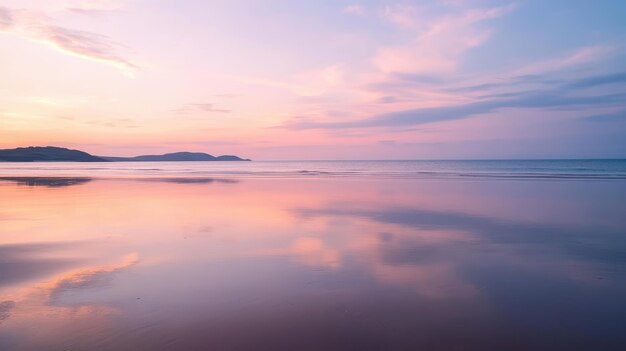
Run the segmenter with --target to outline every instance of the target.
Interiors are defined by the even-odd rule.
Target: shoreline
[[[0,177],[80,177],[103,178],[215,178],[338,179],[376,179],[443,180],[574,180],[595,181],[599,180],[618,181],[626,180],[626,160],[616,161],[589,160],[583,161],[525,161],[510,160],[506,161],[310,161],[306,161],[208,162],[113,162],[96,164],[92,163],[57,163],[53,162],[35,163],[0,163]]]
[[[384,174],[325,174],[284,174],[278,173],[274,174],[256,173],[218,173],[202,175],[192,175],[179,173],[175,174],[124,174],[90,175],[66,173],[58,173],[50,174],[46,173],[29,175],[21,173],[0,173],[0,181],[55,180],[71,179],[76,180],[86,179],[91,180],[143,180],[150,181],[187,180],[199,182],[206,181],[229,181],[241,179],[274,179],[313,180],[378,180],[427,181],[548,181],[610,181],[615,182],[626,181],[626,175],[568,175],[510,174],[445,174],[441,173],[435,174],[402,175]]]

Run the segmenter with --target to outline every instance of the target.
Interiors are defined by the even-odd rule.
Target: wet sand
[[[115,178],[65,177],[3,177],[0,181],[0,350],[10,350],[517,350],[626,350],[626,206],[626,182],[609,180],[475,179],[388,179],[376,177],[258,178],[202,177]]]

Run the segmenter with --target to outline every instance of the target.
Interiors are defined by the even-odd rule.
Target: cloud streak
[[[51,18],[44,14],[28,10],[14,10],[4,7],[0,7],[0,30],[9,31],[22,36],[48,44],[62,52],[77,57],[97,61],[117,67],[132,76],[137,70],[138,66],[119,54],[121,46],[106,36],[86,31],[73,29],[58,25]]]
[[[65,292],[73,290],[94,287],[105,282],[114,274],[135,265],[139,262],[139,256],[135,252],[125,257],[122,262],[106,266],[82,269],[62,275],[47,284],[50,301],[54,303],[59,296]]]
[[[88,1],[82,0],[74,0],[70,1],[66,9],[68,11],[84,15],[93,15],[106,12],[110,12],[118,10],[124,7],[124,0],[92,0]]]
[[[182,113],[196,112],[198,111],[202,112],[215,113],[213,112],[220,113],[230,113],[232,110],[217,108],[214,103],[192,103],[184,106],[184,107],[174,110],[175,112]]]
[[[606,85],[613,84],[626,84],[626,72],[622,72],[620,73],[605,75],[596,76],[583,79],[577,81],[565,86],[571,89],[576,89],[589,88]]]
[[[65,52],[80,57],[100,61],[128,71],[135,71],[138,67],[134,64],[116,54],[116,44],[111,41],[108,37],[84,31],[70,29],[58,26],[44,25],[38,31],[40,37],[48,43]]]
[[[369,118],[344,122],[318,122],[301,118],[293,119],[284,125],[290,129],[332,129],[355,128],[390,127],[399,127],[454,120],[464,119],[508,108],[558,108],[592,106],[624,106],[626,101],[626,92],[609,93],[587,96],[576,95],[577,90],[587,87],[612,83],[626,83],[626,73],[586,78],[555,88],[538,91],[526,91],[495,95],[489,98],[475,102],[450,106],[412,109],[402,111],[383,114]]]
[[[517,75],[526,75],[539,74],[547,72],[552,72],[595,62],[607,56],[613,52],[614,48],[607,45],[594,45],[580,48],[577,50],[565,56],[551,59],[535,63],[522,67],[514,72]]]
[[[489,37],[492,31],[475,27],[478,23],[502,16],[513,9],[514,5],[483,9],[473,9],[459,14],[436,18],[432,20],[430,15],[422,13],[416,6],[403,6],[387,7],[382,16],[393,24],[401,28],[415,32],[415,39],[404,45],[381,48],[372,60],[373,64],[382,72],[429,73],[449,73],[456,69],[461,56],[468,50],[483,44]],[[421,23],[426,23],[426,27]]]

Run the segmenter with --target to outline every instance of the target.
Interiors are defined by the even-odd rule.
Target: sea
[[[193,177],[216,176],[257,177],[304,177],[308,176],[327,177],[351,177],[358,176],[402,178],[447,178],[464,177],[473,178],[574,179],[626,179],[626,159],[591,159],[589,160],[396,160],[374,161],[268,161],[234,162],[125,162],[90,163],[62,162],[0,163],[0,175],[44,176],[48,175],[77,176],[182,176]]]

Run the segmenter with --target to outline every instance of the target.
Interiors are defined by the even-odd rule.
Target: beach
[[[364,0],[354,1],[258,1],[2,0],[0,10],[0,351],[626,351],[626,33],[625,0],[585,1]]]
[[[626,161],[524,161],[505,161],[425,164],[382,161],[388,163],[220,163],[64,164],[48,163],[0,164],[0,350],[241,350],[262,349],[321,350],[625,350],[626,338],[621,327],[626,323]]]

